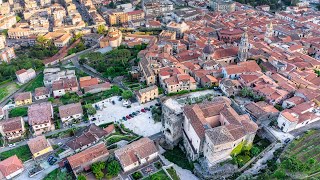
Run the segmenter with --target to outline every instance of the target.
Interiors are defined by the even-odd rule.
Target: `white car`
[[[15,147],[16,145],[14,142],[13,144],[9,144],[10,149],[11,147]]]
[[[130,105],[131,105],[131,104],[130,100],[124,100],[123,102],[123,106],[126,107]]]

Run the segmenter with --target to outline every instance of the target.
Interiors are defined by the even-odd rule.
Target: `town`
[[[316,0],[247,1],[242,0],[33,0],[0,0],[0,179],[29,180],[91,180],[96,179],[137,180],[260,179],[320,179],[320,76],[320,2]]]

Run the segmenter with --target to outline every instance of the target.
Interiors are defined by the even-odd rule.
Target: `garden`
[[[170,150],[165,150],[167,151],[163,154],[166,159],[180,167],[188,170],[193,171],[194,166],[193,163],[188,160],[185,153],[177,146]]]
[[[18,107],[11,109],[9,112],[9,116],[10,118],[22,116],[23,117],[28,115],[28,107]]]
[[[112,178],[117,176],[120,172],[121,171],[121,167],[118,161],[109,159],[107,162],[102,162],[102,161],[94,163],[91,167],[92,171],[96,178],[97,179],[101,179],[105,177],[107,179],[112,179]]]
[[[72,174],[66,171],[63,171],[59,168],[56,169],[52,171],[45,177],[44,178],[43,180],[71,180],[73,179]]]
[[[28,146],[29,145],[22,145],[24,146],[17,147],[13,149],[0,153],[0,159],[1,161],[14,155],[17,155],[18,158],[23,161],[23,162],[28,160],[32,158],[32,155]]]
[[[110,146],[120,141],[124,140],[130,142],[134,140],[139,138],[139,136],[134,133],[132,133],[132,131],[124,127],[124,126],[122,123],[120,126],[117,124],[115,124],[115,132],[111,134],[107,137],[105,139],[107,146]],[[105,124],[99,125],[99,127],[104,128],[113,123],[107,123]]]
[[[43,80],[44,76],[42,73],[40,74],[34,79],[30,82],[24,91],[31,91],[33,92],[36,88],[41,87],[45,86],[44,85]]]
[[[4,85],[4,86],[0,88],[0,101],[9,95],[17,90],[18,90],[19,86],[15,83],[11,82],[13,83],[8,83]]]
[[[171,180],[164,171],[165,170],[162,170],[158,171],[158,172],[151,175],[143,179],[144,180]]]
[[[236,149],[235,147],[231,153],[232,159],[232,163],[238,165],[239,168],[243,166],[248,162],[255,156],[259,155],[264,149],[270,145],[270,142],[266,139],[262,139],[258,136],[256,135],[252,146],[251,144],[247,145],[245,140],[236,147]]]

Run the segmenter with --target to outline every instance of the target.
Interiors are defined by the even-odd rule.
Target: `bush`
[[[116,176],[120,173],[121,169],[119,162],[115,160],[114,160],[110,162],[107,167],[108,174],[112,176]]]
[[[132,175],[133,179],[137,180],[142,178],[143,177],[141,172],[137,171],[136,173],[135,171]]]
[[[26,107],[16,107],[18,108],[11,109],[9,112],[9,117],[16,117],[23,116],[21,117],[27,116],[28,112],[28,108]]]

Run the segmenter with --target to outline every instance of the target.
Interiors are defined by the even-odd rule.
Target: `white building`
[[[317,121],[320,120],[320,110],[315,108],[315,103],[311,101],[308,101],[295,106],[291,109],[287,109],[281,112],[277,120],[278,124],[278,127],[284,132],[289,132],[293,130],[297,129],[306,125]]]
[[[32,79],[36,77],[36,71],[35,73],[34,69],[31,68],[27,70],[23,69],[20,70],[16,72],[16,76],[19,82],[23,84],[28,82]]]
[[[83,110],[81,104],[82,103],[75,103],[71,104],[65,105],[59,107],[59,113],[61,120],[63,123],[70,122],[72,120],[78,119],[82,118],[83,114]]]

